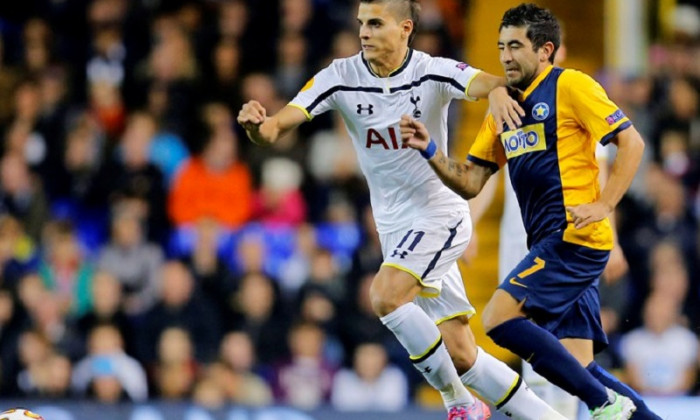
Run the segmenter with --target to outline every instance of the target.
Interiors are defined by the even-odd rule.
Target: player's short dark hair
[[[416,35],[420,17],[420,12],[421,8],[419,0],[360,0],[360,3],[393,3],[401,13],[401,17],[412,20],[414,26],[408,41],[410,45]]]
[[[541,47],[547,42],[552,42],[554,49],[549,58],[549,62],[553,63],[555,55],[561,44],[561,30],[560,25],[556,17],[547,9],[543,8],[531,3],[524,3],[508,10],[503,15],[499,30],[509,26],[522,27],[527,27],[527,37],[532,43],[535,50]]]

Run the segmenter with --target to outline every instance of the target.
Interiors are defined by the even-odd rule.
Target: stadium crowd
[[[234,120],[243,102],[258,99],[271,114],[283,107],[313,73],[333,59],[358,52],[353,0],[89,0],[77,1],[27,0],[0,6],[0,344],[0,397],[89,398],[105,402],[189,398],[211,408],[228,403],[262,405],[277,402],[309,409],[328,403],[340,409],[399,409],[414,400],[420,379],[400,346],[372,312],[367,289],[383,258],[369,207],[367,190],[340,118],[319,118],[270,148],[252,147]],[[597,77],[645,138],[648,154],[632,188],[617,211],[618,238],[629,262],[629,273],[615,282],[602,282],[603,320],[612,342],[598,362],[624,375],[637,390],[654,395],[697,394],[700,282],[698,222],[700,218],[700,11],[685,5],[686,24],[679,25],[672,40],[652,46],[648,70],[629,75],[602,71]],[[434,54],[461,58],[462,1],[423,0],[423,22],[413,47]]]

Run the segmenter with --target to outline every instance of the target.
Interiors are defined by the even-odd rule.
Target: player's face
[[[549,64],[546,52],[541,48],[534,50],[532,42],[527,38],[527,27],[507,26],[501,29],[499,37],[498,46],[500,53],[500,60],[505,72],[507,83],[511,86],[521,89],[525,89],[539,73],[542,70]]]
[[[411,20],[401,20],[396,14],[390,3],[383,2],[381,3],[360,3],[357,18],[360,26],[359,33],[364,58],[370,62],[389,58],[396,54],[404,54],[412,28]]]

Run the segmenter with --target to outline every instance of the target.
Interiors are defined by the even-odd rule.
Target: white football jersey
[[[368,182],[374,217],[380,233],[394,232],[411,223],[414,218],[439,214],[459,207],[468,208],[467,203],[443,184],[418,151],[403,146],[400,133],[399,122],[402,115],[407,114],[424,123],[441,151],[447,155],[447,119],[448,107],[452,99],[471,99],[466,96],[470,82],[481,71],[451,59],[434,57],[415,50],[409,50],[405,63],[388,77],[377,77],[360,53],[352,57],[334,60],[330,65],[315,75],[289,104],[305,112],[309,119],[330,110],[336,110],[341,113],[356,150],[360,166]]]

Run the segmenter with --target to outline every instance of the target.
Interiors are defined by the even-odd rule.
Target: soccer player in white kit
[[[519,125],[518,109],[503,87],[504,80],[450,59],[433,57],[409,48],[420,6],[416,0],[361,0],[358,12],[362,52],[352,57],[336,60],[312,78],[289,104],[272,117],[256,100],[245,104],[239,113],[238,120],[254,143],[267,145],[304,122],[331,109],[340,112],[355,146],[361,168],[368,182],[374,216],[381,241],[384,261],[372,284],[370,295],[374,310],[408,352],[413,363],[431,385],[440,392],[448,412],[448,420],[476,420],[490,417],[489,408],[470,394],[464,385],[470,386],[499,410],[516,419],[564,419],[536,396],[509,367],[476,346],[468,321],[475,311],[467,299],[456,261],[467,246],[472,230],[468,204],[442,184],[420,153],[402,145],[399,127],[400,115],[408,114],[425,123],[434,134],[439,148],[447,152],[447,109],[453,99],[490,98],[492,112],[511,127]]]

